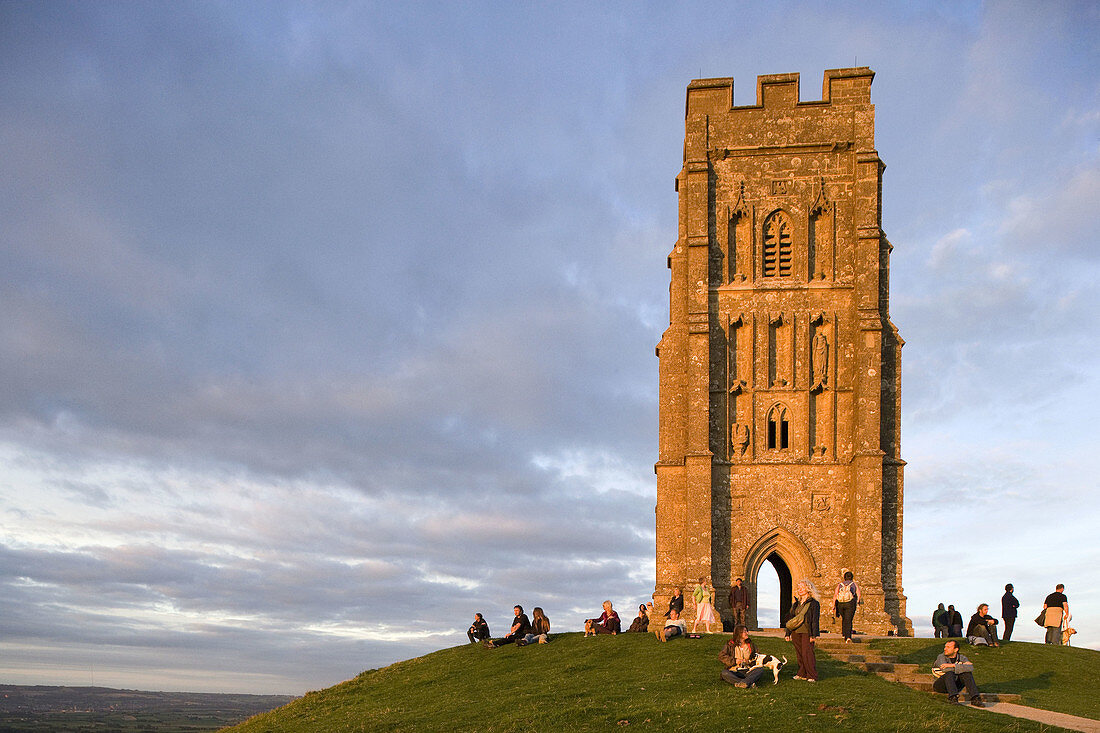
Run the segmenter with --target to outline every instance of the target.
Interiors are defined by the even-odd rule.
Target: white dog
[[[756,653],[749,661],[749,670],[759,667],[764,667],[770,669],[773,674],[774,680],[773,684],[778,684],[779,673],[788,660],[784,657],[781,659],[768,654]]]

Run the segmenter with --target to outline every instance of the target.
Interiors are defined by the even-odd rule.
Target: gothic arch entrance
[[[816,564],[805,545],[800,539],[786,529],[775,527],[759,538],[746,555],[743,565],[750,606],[746,621],[751,628],[759,628],[757,597],[758,578],[764,563],[768,562],[774,568],[780,583],[779,603],[780,625],[785,622],[793,601],[793,586],[799,580],[813,577],[816,573]]]
[[[774,567],[779,583],[779,594],[778,599],[779,621],[780,628],[786,621],[793,602],[793,583],[790,569],[777,552],[773,552],[765,560]],[[753,578],[754,589],[759,587],[759,576]],[[754,610],[758,610],[758,605],[754,601],[753,606]],[[758,626],[759,624],[759,613],[758,615]]]

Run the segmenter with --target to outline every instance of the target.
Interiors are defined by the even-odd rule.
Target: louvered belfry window
[[[763,230],[763,277],[789,277],[792,273],[792,263],[791,229],[788,217],[781,211],[775,211],[765,220]]]

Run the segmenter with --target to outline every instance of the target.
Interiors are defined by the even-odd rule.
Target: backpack
[[[845,582],[838,585],[837,602],[848,602],[854,599],[850,583]]]

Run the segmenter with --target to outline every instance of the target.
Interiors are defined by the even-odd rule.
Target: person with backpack
[[[852,572],[846,569],[843,572],[843,580],[836,587],[834,591],[834,606],[835,616],[841,618],[842,624],[842,634],[846,643],[852,643],[853,627],[853,620],[859,600],[859,591]]]

